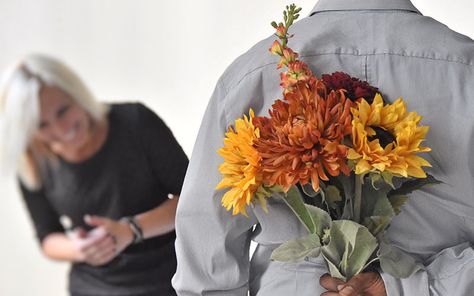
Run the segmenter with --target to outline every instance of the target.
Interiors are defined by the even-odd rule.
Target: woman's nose
[[[53,127],[52,130],[56,139],[60,140],[64,140],[66,136],[70,130],[70,127],[68,123],[64,120],[57,120],[52,127]]]

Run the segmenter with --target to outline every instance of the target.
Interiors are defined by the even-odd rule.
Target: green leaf
[[[384,216],[391,217],[395,216],[395,213],[391,203],[390,203],[389,199],[385,196],[383,196],[378,199],[375,204],[374,209],[372,216]]]
[[[378,173],[370,173],[369,176],[371,180],[372,187],[377,190],[384,184],[385,184],[384,180],[383,180],[381,175]]]
[[[332,185],[328,185],[324,191],[325,193],[325,197],[326,201],[330,207],[334,209],[338,207],[337,206],[336,202],[341,202],[342,200],[341,194],[339,190],[336,186]]]
[[[345,243],[346,241],[344,235],[338,226],[337,227],[338,223],[332,225],[329,231],[329,243],[323,246],[321,250],[323,255],[326,260],[339,268],[341,264],[342,258],[344,254],[345,248]],[[333,273],[330,274],[334,277]],[[339,222],[335,221],[333,222]]]
[[[318,236],[314,234],[311,234],[304,237],[286,242],[282,244],[272,252],[270,260],[273,260],[283,262],[295,262],[303,260],[306,257],[315,257],[319,256],[321,247],[320,240]]]
[[[341,231],[345,233],[348,232],[350,233],[356,231],[356,233],[347,244],[349,251],[349,245],[352,250],[347,257],[348,262],[347,263],[346,270],[344,272],[347,278],[351,278],[362,271],[364,267],[371,257],[376,249],[378,245],[376,238],[369,232],[367,228],[354,222],[350,223],[347,222],[341,225]]]
[[[424,268],[423,266],[416,262],[414,258],[397,248],[391,245],[381,241],[379,249],[378,256],[380,261],[380,265],[383,271],[397,278],[406,278],[410,276],[419,270]]]
[[[347,281],[346,277],[342,274],[341,273],[338,267],[328,259],[324,253],[323,252],[323,257],[325,260],[328,267],[329,272],[332,277],[339,279],[345,282]]]
[[[363,225],[367,227],[372,235],[376,237],[377,237],[384,232],[383,231],[387,229],[390,224],[392,218],[391,217],[383,216],[371,216],[373,217],[368,217],[364,219],[364,221]]]
[[[306,207],[303,199],[299,192],[298,188],[296,186],[292,186],[286,194],[283,194],[283,199],[285,202],[296,215],[306,228],[308,229],[309,233],[315,233],[316,229],[312,219]]]
[[[369,229],[370,233],[376,237],[386,229],[389,225],[392,219],[396,214],[393,208],[391,203],[387,197],[387,196],[382,193],[387,191],[376,190],[370,193],[377,198],[372,201],[376,203],[373,206],[373,212],[369,217],[365,216],[363,220],[363,225]],[[367,195],[363,197],[368,197]]]
[[[389,196],[396,195],[407,195],[426,186],[438,184],[439,184],[443,183],[432,176],[428,174],[426,178],[422,178],[412,179],[409,180],[404,182],[398,189],[394,189],[389,192]]]
[[[393,183],[393,174],[392,174],[389,172],[382,172],[381,175],[382,177],[386,183],[387,184],[393,189],[395,189],[396,188],[394,184]]]
[[[389,185],[383,184],[379,189],[375,189],[372,185],[367,182],[363,185],[362,192],[362,199],[361,214],[360,221],[364,221],[365,218],[373,216],[379,216],[373,214],[377,210],[381,210],[384,204],[380,204],[376,210],[376,205],[379,203],[381,199],[387,199],[387,194],[390,189]]]
[[[394,210],[396,215],[397,215],[401,212],[401,208],[405,203],[408,199],[409,198],[405,195],[391,195],[390,197],[389,195],[389,200]]]
[[[349,176],[345,176],[344,174],[340,174],[336,179],[342,186],[344,198],[344,205],[343,212],[341,218],[342,219],[352,220],[354,214],[353,212],[352,203],[354,198],[354,194],[355,182],[354,173]]]
[[[275,193],[279,193],[283,192],[283,191],[282,187],[278,185],[267,187],[269,186],[259,186],[255,194],[259,199],[266,197],[268,197]],[[282,196],[277,194],[273,196],[275,196],[277,198]]]
[[[324,230],[330,227],[331,223],[331,218],[327,212],[319,208],[310,205],[306,205],[297,187],[294,186],[282,197],[285,202],[296,215],[298,218],[308,230],[311,234],[315,234],[322,238]]]
[[[322,252],[328,264],[332,276],[345,280],[351,278],[362,271],[373,255],[378,245],[375,237],[371,234],[367,228],[359,224],[349,220],[340,220],[332,222],[330,233],[330,243],[322,247]],[[331,265],[337,267],[338,272],[331,271]],[[341,278],[340,275],[344,276]]]
[[[329,214],[325,211],[317,207],[310,205],[305,205],[308,212],[309,213],[313,223],[315,231],[314,233],[317,235],[321,238],[324,234],[324,230],[330,228],[331,226],[332,220]]]

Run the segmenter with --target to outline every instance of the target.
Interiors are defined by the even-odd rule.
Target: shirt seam
[[[316,11],[311,12],[309,15],[310,18],[316,14],[323,13],[344,12],[355,12],[374,13],[413,13],[417,14],[422,15],[422,13],[418,11],[410,9],[405,9],[401,8],[397,9],[396,8],[390,9],[379,9],[373,8],[375,9],[324,9]]]
[[[398,56],[412,58],[424,59],[452,63],[457,63],[462,64],[468,66],[474,67],[474,63],[464,62],[465,61],[454,60],[443,58],[435,58],[416,55],[408,55],[396,53],[387,52],[377,53],[366,53],[362,54],[356,53],[349,53],[329,52],[327,53],[319,53],[303,55],[300,57],[310,57],[322,55],[329,55],[333,54],[340,55],[364,56],[368,56],[389,55]]]
[[[460,64],[471,67],[474,67],[474,63],[465,62],[456,60],[445,59],[441,58],[434,58],[422,56],[412,55],[407,55],[395,53],[386,52],[380,53],[366,53],[362,54],[358,53],[349,53],[331,52],[326,53],[318,53],[302,55],[300,56],[301,58],[318,56],[325,55],[338,55],[361,56],[377,56],[384,55],[397,56],[411,58],[415,58],[425,60],[430,60],[443,62]],[[226,88],[222,80],[221,83],[225,92],[225,98],[229,92],[239,85],[247,76],[259,70],[268,66],[279,64],[276,62],[272,62],[257,67],[251,70],[246,73],[232,86]],[[226,113],[226,119],[229,123],[227,116],[226,107],[224,104],[224,110]]]
[[[368,55],[365,55],[365,65],[364,69],[365,73],[365,81],[369,81],[368,74]]]
[[[257,67],[245,73],[234,85],[227,88],[222,80],[222,79],[218,81],[218,84],[222,85],[222,89],[223,89],[225,93],[224,98],[226,98],[230,91],[231,91],[235,88],[249,75],[261,69],[271,65],[275,65],[279,63],[275,62],[272,62]],[[227,100],[225,100],[224,103],[224,111],[226,119],[226,123],[228,127],[230,121],[228,117],[227,108]]]
[[[225,118],[226,124],[226,128],[229,126],[230,122],[227,110],[227,101],[228,103],[227,97],[229,92],[224,83],[223,79],[222,78],[218,80],[217,84],[217,88],[219,88],[224,92],[223,99],[223,110]],[[250,74],[249,72],[248,74]],[[239,82],[240,84],[240,81]]]

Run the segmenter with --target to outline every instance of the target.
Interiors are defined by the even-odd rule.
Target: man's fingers
[[[366,288],[371,286],[378,278],[379,277],[377,273],[371,272],[364,272],[355,276],[346,283],[351,286],[356,290],[358,291],[362,291]]]
[[[353,287],[352,284],[347,284],[343,286],[341,290],[340,290],[338,295],[343,296],[359,296],[362,290],[359,290]]]
[[[329,291],[322,293],[321,296],[356,296],[360,295],[361,290],[357,290],[352,284],[360,285],[358,280],[356,284],[355,281],[345,283],[341,280],[331,277],[329,275],[325,275],[320,278],[320,285]]]
[[[334,292],[328,291],[323,293],[322,292],[321,296],[339,296],[341,295],[337,292]]]
[[[364,292],[367,288],[372,286],[378,280],[379,276],[377,273],[371,272],[366,272],[359,274],[350,279],[347,283],[343,285],[339,291],[339,295],[344,296],[357,296]]]
[[[336,278],[331,277],[329,274],[324,274],[326,275],[321,276],[320,281],[320,285],[326,289],[326,290],[336,292],[338,291],[338,286],[342,285],[345,283],[341,280]]]

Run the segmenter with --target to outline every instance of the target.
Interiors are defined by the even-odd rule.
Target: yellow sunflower
[[[352,126],[352,132],[353,148],[349,149],[348,159],[354,161],[356,174],[364,174],[370,172],[388,172],[396,176],[425,178],[426,174],[421,167],[430,166],[429,162],[416,154],[431,151],[431,148],[420,146],[430,127],[418,125],[422,118],[415,112],[407,112],[405,103],[401,97],[392,104],[384,105],[381,95],[377,93],[372,104],[368,104],[364,99],[357,103],[357,107],[351,109],[353,117]]]
[[[233,209],[233,215],[242,214],[247,216],[246,207],[256,200],[260,203],[262,207],[266,210],[266,191],[262,186],[262,177],[260,167],[261,157],[253,146],[254,140],[260,136],[259,129],[254,127],[252,121],[254,117],[254,112],[250,108],[249,117],[240,118],[235,121],[235,130],[230,126],[224,140],[224,146],[217,152],[224,158],[224,162],[219,166],[219,170],[223,177],[222,181],[216,186],[216,189],[230,188],[224,195],[222,199],[222,205],[228,210]]]

